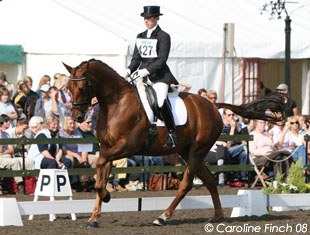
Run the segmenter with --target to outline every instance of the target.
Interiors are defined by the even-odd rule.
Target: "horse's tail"
[[[270,93],[270,94],[251,102],[247,104],[238,105],[234,105],[225,103],[218,103],[215,105],[219,108],[226,108],[243,117],[251,119],[256,119],[269,121],[274,122],[278,121],[282,121],[286,118],[284,112],[285,107],[287,100],[283,95],[276,93]]]

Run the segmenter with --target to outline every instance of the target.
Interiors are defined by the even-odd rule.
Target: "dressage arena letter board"
[[[51,196],[49,197],[58,196],[72,196],[71,186],[70,183],[67,170],[59,169],[41,169],[37,183],[35,192],[34,196]]]

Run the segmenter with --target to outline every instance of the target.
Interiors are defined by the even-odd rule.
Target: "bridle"
[[[87,87],[85,88],[87,93],[87,98],[85,101],[77,102],[73,100],[72,105],[75,109],[77,109],[81,111],[84,111],[79,107],[85,106],[87,105],[88,107],[96,104],[98,103],[92,104],[91,105],[91,100],[95,95],[93,85],[87,77],[88,76],[85,76],[80,78],[70,77],[71,82],[72,81],[81,81],[86,80],[87,82]],[[137,75],[137,71],[130,76],[130,81],[127,81],[128,83],[133,84],[134,82],[138,77]],[[107,97],[115,93],[124,88],[127,84],[123,86],[114,91],[109,94],[104,96],[103,98]],[[133,87],[137,88],[135,86]],[[135,90],[137,92],[136,88]]]
[[[81,109],[78,107],[85,106],[90,106],[91,104],[91,100],[94,96],[94,92],[93,85],[86,76],[81,78],[77,78],[71,77],[70,80],[73,81],[81,81],[86,80],[87,82],[87,87],[84,89],[86,89],[87,97],[85,101],[78,102],[73,100],[72,105],[74,107],[77,109]]]

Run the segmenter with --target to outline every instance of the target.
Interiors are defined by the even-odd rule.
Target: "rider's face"
[[[147,29],[151,29],[156,25],[159,18],[158,16],[152,16],[150,17],[144,17],[144,21],[147,28]]]

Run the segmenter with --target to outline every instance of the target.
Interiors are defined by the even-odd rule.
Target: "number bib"
[[[142,58],[157,58],[157,39],[153,39],[137,38],[136,43],[139,53]]]

